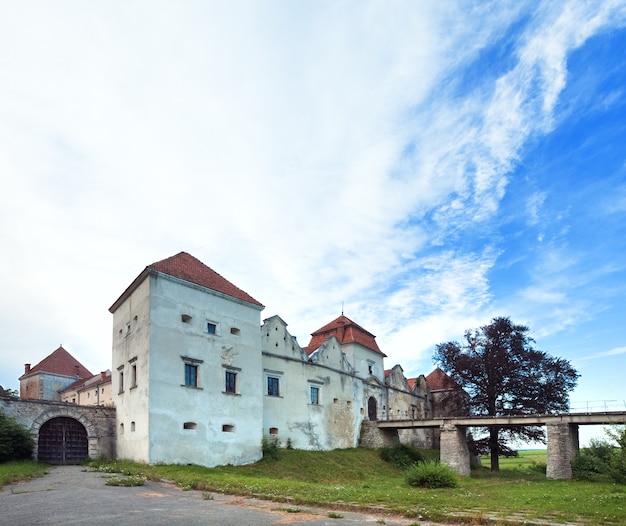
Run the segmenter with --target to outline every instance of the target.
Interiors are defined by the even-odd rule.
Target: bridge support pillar
[[[579,438],[578,425],[565,423],[547,424],[547,466],[546,477],[549,479],[572,479],[572,469],[571,464],[579,450]]]
[[[440,443],[440,456],[441,462],[447,465],[460,475],[467,476],[471,475],[470,462],[470,456],[467,441],[467,436],[466,427],[445,423],[441,426]]]

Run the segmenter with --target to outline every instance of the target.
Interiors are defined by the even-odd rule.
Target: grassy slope
[[[475,470],[470,478],[461,478],[458,488],[433,490],[409,487],[405,482],[402,472],[383,462],[376,451],[355,449],[326,452],[309,452],[294,450],[281,450],[281,460],[267,461],[248,466],[229,466],[210,469],[197,466],[160,465],[150,466],[121,462],[116,467],[131,473],[141,473],[149,478],[173,480],[183,488],[249,495],[297,504],[313,504],[335,506],[351,505],[359,507],[376,506],[388,511],[430,520],[446,520],[461,519],[467,522],[480,523],[487,517],[510,518],[521,520],[544,519],[554,522],[575,522],[581,524],[626,524],[626,487],[610,484],[569,481],[547,481],[543,473],[532,467],[533,458],[504,460],[501,474],[493,474],[484,469]],[[542,459],[539,453],[531,457]]]

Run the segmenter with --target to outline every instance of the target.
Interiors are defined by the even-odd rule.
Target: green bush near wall
[[[3,410],[0,407],[0,463],[16,460],[25,460],[31,458],[35,444],[27,429],[22,426],[12,418],[5,415]]]

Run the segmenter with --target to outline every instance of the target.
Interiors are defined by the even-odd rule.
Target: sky
[[[186,250],[265,305],[262,318],[280,314],[303,347],[312,333],[342,313],[374,334],[389,367],[401,363],[407,378],[432,372],[434,347],[502,315],[530,328],[538,349],[570,361],[582,376],[571,398],[572,410],[626,410],[623,378],[626,362],[626,5],[626,1],[337,1],[295,2],[278,0],[51,2],[0,0],[0,364],[0,385],[17,390],[26,363],[36,364],[61,344],[95,374],[111,367],[112,303],[147,265]]]

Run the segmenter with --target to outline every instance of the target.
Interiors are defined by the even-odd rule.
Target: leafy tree
[[[534,341],[528,334],[529,327],[514,324],[508,317],[496,317],[487,325],[465,332],[465,343],[449,342],[438,344],[434,356],[435,362],[470,395],[470,411],[476,415],[500,416],[533,414],[549,414],[568,411],[569,402],[568,393],[576,386],[579,375],[567,360],[553,357],[533,347]],[[477,439],[473,444],[478,453],[489,452],[491,457],[491,471],[499,471],[499,454],[509,455],[514,453],[506,444],[508,440],[519,439],[545,442],[545,434],[542,428],[535,426],[509,426],[511,427],[489,428],[489,438]]]
[[[6,462],[12,460],[30,459],[34,448],[34,441],[31,437],[27,429],[22,426],[14,419],[5,415],[1,407],[0,410],[0,463]]]
[[[0,398],[6,398],[15,399],[19,398],[19,394],[17,390],[13,390],[8,388],[4,388],[1,384],[0,387]]]

